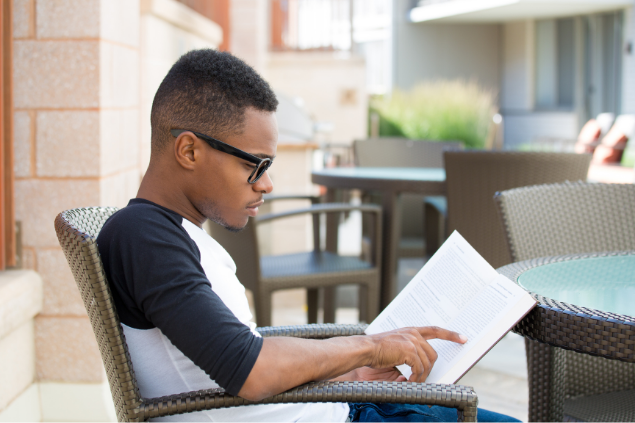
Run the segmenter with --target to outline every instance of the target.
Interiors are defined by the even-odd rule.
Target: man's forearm
[[[436,327],[423,327],[419,328],[403,328],[368,336],[339,337],[321,341],[292,338],[267,338],[257,360],[239,394],[244,398],[255,400],[274,395],[306,382],[333,378],[364,366],[377,370],[383,369],[379,374],[395,366],[405,364],[411,367],[412,373],[408,380],[415,382],[423,382],[428,376],[437,357],[436,351],[426,342],[431,339],[440,339],[460,343],[467,343],[467,338],[457,333]],[[395,378],[395,371],[389,371],[387,377]]]
[[[264,340],[261,352],[248,378],[240,392],[240,396],[249,399],[261,399],[287,390],[310,381],[324,380],[336,377],[355,369],[367,365],[371,362],[374,348],[371,338],[363,336],[333,338],[325,340],[312,340],[284,337],[268,338]]]

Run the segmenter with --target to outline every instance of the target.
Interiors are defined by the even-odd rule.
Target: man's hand
[[[415,382],[424,382],[429,374],[438,356],[436,352],[427,341],[431,339],[441,339],[462,344],[467,342],[467,338],[455,332],[437,327],[422,327],[418,328],[403,328],[370,336],[377,346],[369,367],[376,369],[388,368],[404,364],[410,366],[413,372],[408,381]]]

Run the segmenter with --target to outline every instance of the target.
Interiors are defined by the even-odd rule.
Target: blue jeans
[[[378,403],[349,403],[350,410],[348,419],[352,422],[448,422],[457,421],[457,409],[447,407],[408,404]],[[479,422],[519,422],[520,420],[501,414],[482,409],[478,409],[478,413],[477,417]]]

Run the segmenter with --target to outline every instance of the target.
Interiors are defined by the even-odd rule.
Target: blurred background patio
[[[467,149],[516,151],[591,152],[603,138],[609,153],[595,154],[588,177],[591,182],[634,183],[635,148],[626,143],[634,132],[635,97],[634,0],[504,0],[1,0],[0,87],[0,336],[0,421],[113,421],[115,417],[106,376],[86,312],[53,228],[54,217],[63,210],[87,206],[124,206],[134,197],[150,157],[150,109],[154,93],[170,66],[186,51],[206,47],[229,51],[247,62],[265,77],[280,98],[278,156],[270,171],[276,194],[321,195],[325,190],[311,182],[311,171],[355,164],[353,141],[386,137],[459,142]],[[481,406],[527,420],[527,378],[524,344],[520,336],[509,334],[460,381],[475,387]],[[274,255],[313,249],[311,219],[301,215],[259,228],[261,254]],[[275,292],[273,296],[273,326],[307,323],[306,289]],[[341,286],[333,297],[320,295],[318,321],[323,321],[324,305],[334,308],[336,323],[359,323],[357,287]],[[364,255],[362,216],[352,211],[339,221],[338,253],[351,256]],[[397,292],[412,278],[429,257],[422,243],[417,252],[397,262]],[[306,206],[306,200],[291,200],[264,206],[262,212],[276,212]],[[338,200],[357,204],[368,200],[364,192],[339,192]],[[423,232],[423,215],[411,217],[417,237]]]

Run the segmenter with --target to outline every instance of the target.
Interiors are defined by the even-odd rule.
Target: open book
[[[436,326],[452,330],[468,337],[468,343],[460,344],[436,339],[428,341],[439,355],[426,381],[432,383],[455,383],[519,321],[536,305],[536,301],[524,290],[504,276],[500,274],[479,255],[456,230],[418,273],[389,305],[368,327],[365,332],[369,335],[404,327]],[[408,378],[411,374],[410,366],[402,365],[397,368]]]

